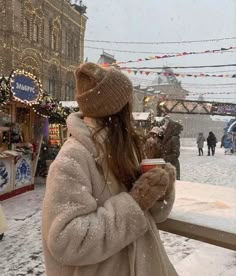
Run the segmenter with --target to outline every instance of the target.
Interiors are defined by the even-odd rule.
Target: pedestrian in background
[[[138,276],[177,276],[176,272],[169,260],[160,238],[156,223],[164,221],[172,209],[174,198],[175,169],[168,164],[163,168],[155,168],[141,175],[140,166],[143,150],[133,125],[132,112],[133,90],[131,81],[121,71],[110,68],[104,68],[92,63],[84,63],[75,72],[77,93],[76,97],[82,113],[72,113],[67,120],[68,131],[71,135],[63,145],[60,151],[50,167],[47,179],[46,191],[43,206],[43,246],[47,276]]]
[[[171,163],[176,169],[176,179],[180,181],[180,164],[179,160],[180,152],[180,134],[183,129],[183,127],[179,122],[169,119],[165,129],[164,130],[162,145],[162,151],[163,159],[167,162]]]
[[[212,155],[213,157],[215,154],[215,150],[217,142],[217,140],[215,134],[211,131],[210,131],[208,136],[207,139],[208,152],[208,156]]]
[[[8,227],[4,212],[2,207],[0,203],[0,240],[2,240],[4,236],[4,233],[7,231]]]
[[[196,140],[197,144],[199,155],[200,156],[204,154],[203,150],[205,139],[205,137],[204,137],[202,132],[201,132],[198,134],[197,141]]]
[[[227,154],[232,154],[233,152],[233,139],[231,134],[227,133],[225,134],[224,134],[221,140],[221,148],[223,147],[225,149],[224,154],[229,155]]]
[[[163,131],[161,128],[157,127],[153,127],[150,132],[150,136],[147,140],[145,144],[145,153],[146,157],[150,159],[157,158],[161,158],[163,157],[162,152],[162,145],[163,135]]]

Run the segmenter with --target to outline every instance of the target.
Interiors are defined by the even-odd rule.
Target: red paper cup
[[[156,168],[156,167],[163,168],[165,166],[166,162],[162,159],[146,159],[142,160],[141,164],[142,172],[144,173],[151,169]]]

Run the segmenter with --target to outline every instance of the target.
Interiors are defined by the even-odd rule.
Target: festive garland
[[[168,58],[179,57],[191,55],[207,54],[220,53],[221,53],[234,50],[236,49],[236,46],[230,46],[232,47],[216,49],[211,50],[199,51],[195,51],[178,53],[170,54],[159,55],[146,57],[145,58],[141,58],[134,60],[125,61],[115,62],[111,64],[105,63],[102,65],[105,67],[130,63],[142,62],[151,60]]]
[[[6,105],[10,100],[11,96],[11,92],[9,80],[8,81],[5,77],[1,77],[0,80],[0,106]]]
[[[61,103],[56,99],[52,97],[46,92],[41,89],[40,88],[40,93],[38,98],[36,102],[30,102],[26,101],[22,102],[24,104],[28,106],[33,109],[34,112],[39,115],[44,117],[48,117],[50,123],[54,123],[65,124],[66,120],[66,119],[71,112],[74,112],[78,110],[78,108],[72,109],[67,107],[63,107]],[[20,100],[15,99],[11,88],[11,83],[10,78],[1,77],[0,80],[0,108],[6,105],[11,101],[18,101]],[[28,72],[24,75],[28,76]]]
[[[48,93],[44,91],[39,99],[38,103],[33,106],[37,113],[38,114],[42,115],[49,118],[49,120],[50,124],[57,123],[61,124],[65,124],[67,118],[69,114],[73,112],[78,111],[78,108],[73,108],[63,107],[61,103],[55,98],[51,97]]]
[[[134,73],[132,74],[137,75],[138,72],[141,75],[158,75],[167,76],[184,77],[195,77],[193,78],[201,77],[205,77],[230,78],[236,78],[236,74],[215,74],[197,73],[199,74],[193,73],[195,74],[187,73],[183,73],[165,72],[160,72],[141,70],[133,69],[119,68],[123,71],[125,71],[129,74]]]

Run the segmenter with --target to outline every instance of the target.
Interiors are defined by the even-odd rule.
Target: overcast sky
[[[230,0],[145,0],[104,0],[100,1],[96,0],[83,0],[87,7],[87,14],[88,18],[86,34],[86,39],[117,41],[138,41],[149,42],[198,40],[216,38],[232,37],[236,36],[236,0]],[[116,49],[120,50],[143,51],[166,52],[201,51],[225,47],[236,46],[236,39],[216,42],[162,45],[133,45],[109,43],[97,43],[85,42],[85,46],[110,49],[109,53],[115,55],[116,60],[120,61],[124,61],[147,57],[154,54],[145,54],[141,53],[137,54],[116,52]],[[236,51],[231,53],[215,54],[209,54],[171,58],[167,59],[155,60],[147,62],[130,64],[132,66],[161,66],[165,65],[172,66],[212,65],[217,64],[225,64],[236,63]],[[236,83],[236,79],[196,78],[180,78],[184,86],[192,92],[199,92],[199,84],[223,84]],[[235,67],[224,67],[222,68],[182,69],[182,72],[203,72],[226,71],[221,74],[235,74]],[[211,85],[208,91],[206,85],[204,92],[209,91],[218,92],[236,92],[236,86],[228,86],[214,87],[214,91]],[[97,61],[102,51],[85,48],[85,56],[91,61]],[[215,98],[229,100],[236,100],[236,93],[228,95],[214,95]],[[136,77],[142,79],[144,84],[152,77],[141,76],[137,74]],[[175,69],[175,72],[181,72],[181,69]],[[207,99],[211,95],[204,95]],[[187,84],[196,84],[196,87],[192,85]]]

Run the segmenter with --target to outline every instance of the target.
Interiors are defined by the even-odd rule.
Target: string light
[[[19,102],[30,107],[34,113],[41,116],[45,118],[49,118],[51,122],[59,123],[64,124],[67,117],[71,112],[78,111],[78,108],[72,109],[64,107],[62,105],[58,100],[50,96],[47,92],[43,91],[41,82],[37,78],[37,77],[30,73],[23,70],[14,70],[8,79],[4,77],[0,77],[0,107],[9,104],[11,100],[14,101]],[[20,76],[18,75],[23,75],[29,78],[34,81],[39,90],[38,97],[32,101],[23,100],[16,96],[13,85],[13,81],[15,77]]]
[[[3,32],[4,36],[11,36],[13,40],[13,44],[3,43],[3,48],[12,52],[12,67],[16,64],[20,65],[19,70],[24,68],[32,72],[39,77],[48,77],[48,74],[43,74],[42,68],[46,66],[50,67],[51,65],[56,64],[61,74],[73,73],[77,67],[77,66],[83,59],[83,49],[80,49],[80,45],[84,46],[81,40],[77,47],[77,51],[80,52],[80,56],[78,55],[77,61],[71,59],[71,65],[68,65],[63,62],[64,58],[59,52],[61,49],[59,36],[62,29],[61,24],[65,19],[71,24],[75,25],[78,34],[72,33],[73,37],[77,35],[84,39],[85,26],[87,18],[84,14],[80,13],[68,2],[63,1],[64,8],[64,12],[56,7],[57,5],[45,0],[43,5],[39,5],[36,9],[32,3],[32,1],[22,1],[22,4],[20,17],[23,21],[24,17],[29,20],[29,37],[27,40],[27,34],[24,28],[25,21],[20,24],[17,23],[12,15],[12,30],[6,30],[4,26],[0,26],[1,31]],[[43,20],[48,16],[43,12],[48,8],[56,13],[56,15],[53,19],[52,26],[52,31],[51,42],[53,42],[53,34],[57,34],[56,45],[56,50],[59,53],[54,53],[50,47],[43,45],[44,49],[51,52],[50,56],[44,54],[41,49],[41,44],[44,39],[43,24]],[[28,46],[30,42],[32,47],[22,48],[17,45],[25,45],[26,39]],[[12,10],[17,10],[16,1],[12,1]],[[0,57],[0,69],[4,70],[3,66],[2,57]],[[37,31],[35,26],[38,26]],[[56,57],[51,58],[52,56]]]

